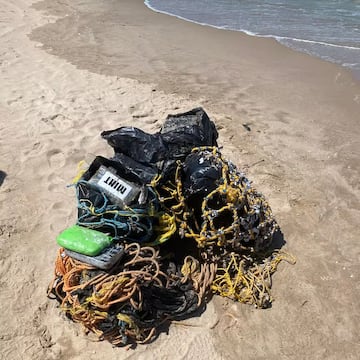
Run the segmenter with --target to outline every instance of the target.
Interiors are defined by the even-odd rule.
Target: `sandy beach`
[[[250,37],[239,32],[220,30],[188,22],[151,11],[139,0],[82,1],[58,0],[0,0],[0,351],[0,359],[209,359],[357,359],[360,348],[360,229],[360,85],[348,70],[284,47],[273,40]],[[152,343],[128,350],[113,347],[84,334],[79,324],[74,324],[63,316],[56,303],[47,299],[45,290],[53,276],[57,245],[55,239],[60,231],[76,222],[76,201],[73,189],[67,187],[75,175],[80,160],[88,160],[96,155],[111,156],[113,151],[100,136],[101,131],[124,126],[135,126],[152,133],[159,130],[167,114],[187,111],[201,105],[217,126],[223,153],[248,175],[256,188],[266,196],[284,235],[286,250],[297,257],[297,265],[281,264],[273,280],[274,303],[270,309],[262,310],[215,296],[201,316],[173,324]]]

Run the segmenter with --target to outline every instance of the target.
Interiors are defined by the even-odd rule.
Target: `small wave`
[[[145,0],[144,3],[148,8],[155,12],[159,13],[164,14],[175,17],[179,19],[205,26],[209,26],[214,27],[220,29],[226,29],[225,27],[221,27],[210,25],[212,24],[198,22],[175,14],[166,11],[160,10],[159,10],[150,5],[149,0]]]
[[[351,68],[355,68],[359,67],[360,64],[358,63],[343,63],[343,66]]]
[[[157,9],[150,5],[149,0],[145,0],[144,2],[147,7],[155,12],[165,14],[171,16],[190,22],[205,26],[208,26],[219,29],[226,30],[236,31],[244,33],[250,36],[253,36],[265,38],[272,38],[280,42],[283,40],[287,40],[296,42],[309,43],[324,46],[347,49],[352,50],[360,50],[360,47],[351,46],[335,44],[330,43],[326,42],[313,40],[296,38],[290,37],[282,36],[267,34],[266,35],[258,33],[253,32],[245,29],[241,29],[228,26],[218,26],[211,24],[197,21],[187,18],[165,11]]]
[[[197,21],[168,12],[167,11],[159,10],[150,5],[149,0],[145,0],[144,3],[148,8],[155,12],[171,16],[189,22],[204,26],[206,26],[218,29],[242,32],[248,35],[253,36],[259,36],[257,34],[247,30],[241,29],[240,30],[236,28],[230,27],[226,25],[222,26],[212,25],[214,24],[205,23]]]
[[[334,44],[320,41],[311,40],[303,39],[288,37],[272,35],[255,35],[257,36],[274,38],[279,41],[282,40],[288,40],[298,42],[308,43],[325,46],[339,48],[354,50],[360,50],[360,47],[358,47],[343,45]]]
[[[305,39],[283,36],[257,33],[244,29],[227,25],[221,26],[197,21],[169,12],[163,10],[159,10],[153,7],[150,3],[151,0],[145,0],[144,3],[148,8],[155,12],[164,14],[175,17],[182,20],[198,24],[203,26],[207,26],[223,30],[242,32],[246,35],[263,38],[271,38],[285,46],[290,48],[327,61],[338,64],[351,69],[356,77],[360,79],[360,63],[352,61],[354,56],[353,52],[356,51],[356,59],[357,57],[357,52],[360,51],[360,47],[347,45],[334,44],[329,42]],[[334,53],[335,49],[341,51],[342,55]],[[307,48],[306,44],[313,45],[311,49]]]

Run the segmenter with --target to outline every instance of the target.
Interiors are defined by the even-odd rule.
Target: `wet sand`
[[[148,10],[140,0],[105,1],[49,0],[34,3],[30,0],[12,1],[0,0],[0,143],[0,200],[2,205],[0,211],[0,358],[9,359],[132,359],[305,359],[356,359],[360,344],[359,285],[360,145],[360,86],[346,69],[285,48],[273,40],[250,37],[237,32],[220,30],[187,22]],[[281,264],[273,282],[274,303],[271,309],[259,310],[215,296],[201,317],[188,320],[183,324],[174,324],[153,343],[133,350],[114,349],[108,343],[92,343],[79,326],[64,319],[55,303],[46,299],[45,290],[53,274],[53,263],[57,248],[55,238],[59,231],[76,221],[74,192],[66,187],[74,176],[79,160],[99,154],[110,157],[112,151],[100,137],[100,131],[131,124],[149,132],[157,132],[168,113],[185,111],[201,105],[218,126],[223,153],[245,171],[256,187],[267,197],[284,234],[286,250],[297,256],[296,266]]]

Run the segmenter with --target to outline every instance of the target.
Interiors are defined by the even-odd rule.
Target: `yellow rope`
[[[154,231],[158,234],[159,234],[156,239],[152,242],[151,243],[147,243],[146,246],[154,246],[162,244],[166,241],[175,233],[177,229],[175,216],[171,216],[170,214],[164,213],[163,214],[159,216],[159,225],[154,227]]]
[[[283,260],[293,264],[296,262],[295,257],[282,251],[275,251],[268,257],[264,259],[262,265],[243,256],[238,254],[232,253],[227,268],[219,268],[216,276],[211,286],[212,291],[224,297],[233,299],[243,303],[253,304],[261,308],[268,305],[272,300],[270,291],[271,285],[271,276],[277,269],[278,264]]]
[[[85,161],[86,160],[82,160],[78,163],[77,168],[77,173],[75,177],[73,178],[72,183],[72,184],[76,184],[81,178],[86,171],[87,171],[88,167]]]

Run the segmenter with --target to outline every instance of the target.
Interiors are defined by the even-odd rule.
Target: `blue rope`
[[[151,205],[154,209],[157,202],[155,194],[152,189],[149,189],[151,194],[152,199],[148,202],[146,208],[131,208],[124,210],[115,205],[111,204],[105,193],[96,184],[90,183],[84,180],[81,180],[75,184],[78,206],[82,213],[78,218],[77,224],[85,227],[96,228],[108,227],[112,228],[115,235],[114,238],[118,240],[125,239],[142,243],[149,241],[153,233],[153,220],[154,216],[150,216]],[[102,197],[101,206],[95,207],[91,200],[86,198],[82,198],[81,191],[81,186],[84,186],[89,192],[89,188]],[[99,220],[94,220],[95,216]]]

